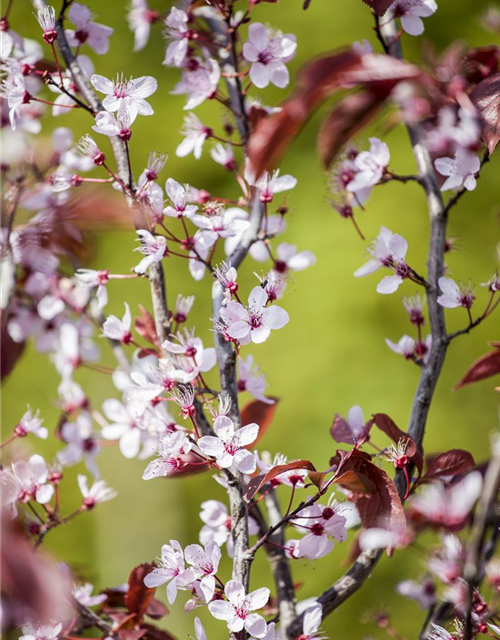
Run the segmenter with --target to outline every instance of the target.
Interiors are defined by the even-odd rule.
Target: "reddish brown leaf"
[[[473,456],[467,451],[459,449],[453,449],[435,456],[429,456],[426,458],[427,468],[424,479],[438,478],[444,476],[453,476],[468,472],[475,466],[475,462]]]
[[[147,341],[155,346],[159,346],[159,341],[153,316],[141,305],[139,305],[140,315],[135,317],[134,324],[135,329],[138,334]]]
[[[470,49],[465,56],[463,63],[465,70],[464,74],[467,81],[472,84],[476,84],[488,77],[498,72],[498,68],[500,56],[500,49],[498,45],[490,45],[488,46]]]
[[[366,477],[354,470],[348,470],[336,479],[336,483],[348,490],[356,493],[369,495],[375,493],[375,485]]]
[[[155,620],[158,620],[169,614],[169,610],[164,604],[164,603],[160,601],[155,598],[152,598],[146,609],[145,614],[149,617]]]
[[[153,565],[145,563],[134,568],[130,574],[128,581],[128,590],[125,596],[125,604],[130,612],[135,614],[137,620],[141,620],[145,613],[153,597],[156,590],[155,588],[148,588],[144,583],[145,576],[152,572],[154,568]]]
[[[384,15],[389,7],[393,4],[394,0],[364,0],[362,1],[370,7],[370,8],[374,10],[379,17]]]
[[[382,105],[380,98],[372,92],[359,92],[345,97],[339,102],[323,122],[318,138],[318,151],[323,164],[327,168],[342,148],[358,131],[364,127],[375,117]]]
[[[481,357],[472,364],[455,388],[458,389],[463,387],[471,383],[475,382],[500,374],[500,347],[493,343],[495,350]]]
[[[242,408],[241,416],[242,425],[246,425],[251,423],[255,423],[259,425],[259,433],[255,443],[256,443],[263,437],[270,425],[274,417],[279,400],[277,397],[272,397],[274,404],[268,404],[258,400],[251,401]]]
[[[14,342],[7,331],[4,324],[1,328],[0,345],[1,343],[0,356],[0,375],[2,382],[7,378],[14,368],[18,360],[24,351],[26,343],[24,342]]]
[[[483,122],[483,127],[482,134],[488,148],[490,155],[494,151],[500,139],[500,74],[496,74],[487,78],[474,87],[470,95],[472,101],[478,110]]]
[[[397,443],[402,440],[407,442],[406,449],[406,454],[420,471],[422,470],[423,462],[423,457],[421,451],[415,442],[408,434],[401,430],[387,414],[379,413],[372,416],[374,424],[390,438],[393,442]]]
[[[255,477],[250,480],[245,489],[244,498],[246,502],[250,502],[251,500],[262,487],[274,478],[287,471],[298,469],[304,469],[315,472],[316,470],[313,464],[307,460],[297,460],[281,465],[277,465],[264,475],[260,475]]]
[[[147,624],[143,624],[142,628],[146,630],[146,634],[144,637],[145,640],[176,640],[174,636],[169,632],[165,630],[157,628],[156,626]]]

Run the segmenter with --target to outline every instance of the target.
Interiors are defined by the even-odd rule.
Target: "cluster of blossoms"
[[[286,586],[295,593],[291,566],[323,559],[355,529],[360,529],[351,556],[412,547],[420,531],[438,532],[440,544],[427,558],[424,579],[399,583],[397,591],[433,611],[440,602],[449,604],[459,621],[454,634],[434,623],[430,640],[465,640],[464,624],[471,626],[471,634],[500,634],[494,623],[498,609],[467,579],[466,562],[471,544],[467,528],[486,483],[469,453],[456,449],[423,460],[422,435],[402,432],[387,414],[374,413],[367,421],[359,405],[351,408],[346,419],[337,414],[330,431],[333,440],[350,448],[338,450],[320,472],[308,460],[294,460],[254,449],[274,412],[276,399],[266,395],[267,381],[249,350],[268,341],[277,330],[286,335],[290,314],[278,303],[296,273],[314,266],[313,252],[280,239],[288,227],[288,195],[298,185],[295,177],[272,169],[256,172],[248,142],[259,121],[282,113],[282,109],[264,106],[249,94],[274,86],[284,90],[290,83],[289,65],[298,50],[295,36],[253,20],[258,0],[250,0],[247,10],[233,11],[233,3],[201,4],[187,0],[162,15],[143,0],[133,0],[128,15],[137,52],[146,46],[153,23],[163,23],[167,42],[163,65],[177,69],[181,77],[171,93],[185,97],[186,114],[175,155],[200,159],[209,144],[211,158],[233,181],[232,197],[163,175],[169,156],[152,151],[137,181],[132,174],[133,126],[140,126],[140,116],[153,116],[158,82],[154,76],[127,77],[121,69],[113,80],[95,72],[94,63],[82,50],[106,55],[114,29],[96,22],[87,6],[65,1],[60,16],[41,0],[36,14],[44,44],[27,40],[9,28],[10,3],[1,21],[1,123],[7,143],[2,160],[7,225],[2,226],[2,341],[7,345],[9,373],[28,340],[51,359],[60,379],[57,390],[60,418],[53,434],[62,445],[50,463],[38,453],[14,454],[0,469],[3,506],[37,548],[51,531],[117,495],[100,476],[98,461],[105,442],[116,444],[124,458],[144,460],[143,480],[181,476],[211,470],[225,500],[208,499],[201,503],[199,540],[184,547],[177,539],[163,545],[158,562],[134,568],[127,586],[93,595],[93,585],[75,583],[67,566],[58,570],[71,604],[70,612],[51,612],[49,621],[26,619],[25,607],[9,607],[7,624],[21,626],[23,640],[51,640],[78,635],[95,626],[109,637],[145,638],[164,633],[141,619],[162,617],[162,605],[146,590],[165,585],[168,604],[174,604],[180,591],[189,593],[186,612],[205,609],[242,640],[323,640],[321,624],[330,609],[314,598],[298,603],[289,595],[287,618],[267,587],[249,589],[250,565],[259,549],[270,548],[278,555]],[[449,92],[432,113],[421,113],[422,138],[438,172],[447,178],[441,190],[458,189],[456,197],[476,187],[482,129],[478,111],[466,94]],[[369,259],[353,276],[362,277],[387,269],[376,290],[386,296],[411,283],[439,307],[465,307],[468,316],[464,334],[490,315],[500,303],[500,283],[497,273],[485,284],[489,295],[484,312],[473,320],[474,287],[458,285],[443,269],[431,283],[407,262],[408,242],[384,226],[368,249]],[[96,207],[82,185],[113,189],[133,216],[140,259],[131,255],[128,273],[80,267],[87,243],[86,226]],[[347,145],[331,172],[335,209],[356,225],[354,209],[363,209],[375,187],[392,181],[424,183],[422,176],[400,176],[391,170],[389,145],[373,136],[364,151]],[[213,303],[211,330],[214,348],[195,329],[191,321],[195,296],[179,293],[174,306],[167,306],[164,268],[184,260],[195,285],[209,282]],[[402,300],[416,337],[405,335],[397,342],[386,341],[389,348],[428,372],[435,347],[430,333],[425,336],[424,296],[417,293]],[[106,313],[115,280],[150,281],[154,315],[123,300],[123,316]],[[388,15],[400,21],[403,31],[416,37],[437,8],[435,0],[394,0]],[[48,146],[39,156],[32,138],[42,130],[42,115],[59,117],[77,108],[88,117],[87,133],[76,142],[68,127],[55,127]],[[27,437],[49,438],[40,413],[28,407],[0,448]],[[82,463],[93,478],[78,474],[81,501],[75,511],[63,514],[61,485],[68,467]],[[99,405],[84,391],[79,378],[82,367],[110,377],[116,392]],[[191,111],[212,100],[224,107],[221,129],[206,124]],[[348,53],[379,65],[369,42],[354,44]],[[260,266],[250,287],[241,272],[246,255]],[[99,344],[108,341],[116,366],[101,366]],[[483,567],[496,590],[500,584],[497,559]],[[223,552],[235,560],[231,579],[223,581]],[[400,86],[390,94],[412,122]],[[381,448],[372,440],[376,428],[393,442]],[[194,618],[196,640],[208,640],[200,618]],[[250,419],[238,407],[247,393]],[[280,515],[279,499],[284,495],[289,507]],[[386,48],[381,22],[377,20],[378,33]],[[418,402],[430,405],[432,392]],[[18,209],[28,213],[18,225]],[[443,345],[454,335],[440,336]]]

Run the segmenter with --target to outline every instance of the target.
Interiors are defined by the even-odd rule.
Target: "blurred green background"
[[[281,302],[292,321],[262,346],[248,348],[269,379],[269,393],[282,397],[275,420],[259,448],[312,460],[318,469],[325,468],[336,447],[328,433],[335,411],[345,415],[352,404],[360,404],[367,415],[377,411],[389,413],[402,428],[406,425],[420,371],[387,349],[384,338],[395,340],[411,330],[399,296],[416,293],[410,282],[393,296],[376,294],[377,276],[356,280],[352,272],[365,261],[365,246],[352,227],[329,207],[326,180],[315,153],[315,136],[319,120],[315,117],[282,164],[282,171],[298,177],[298,186],[289,196],[288,232],[280,239],[316,253],[317,265],[293,277]],[[106,447],[99,460],[103,476],[119,493],[117,498],[48,535],[45,546],[100,587],[122,584],[133,566],[157,557],[162,544],[175,537],[184,546],[198,540],[200,502],[211,497],[225,501],[224,490],[206,476],[146,482],[140,479],[146,462],[125,460],[117,449]],[[185,99],[170,95],[179,72],[161,66],[165,47],[158,24],[145,51],[134,53],[122,1],[90,2],[100,22],[115,27],[109,56],[92,55],[97,72],[109,77],[123,71],[126,76],[153,75],[159,80],[159,89],[150,100],[156,115],[137,119],[131,144],[133,169],[138,176],[151,149],[171,153],[161,180],[172,177],[219,195],[236,193],[228,174],[211,160],[206,149],[201,160],[175,158]],[[425,448],[429,452],[455,447],[469,448],[479,461],[489,454],[489,434],[498,427],[498,399],[490,381],[454,392],[453,387],[469,364],[488,349],[487,341],[499,338],[498,316],[452,344],[430,414]],[[314,0],[305,14],[300,0],[282,0],[279,5],[261,4],[254,11],[254,19],[298,35],[298,55],[289,65],[292,75],[309,57],[367,37],[376,47],[371,12],[360,0]],[[478,285],[488,279],[496,267],[496,245],[499,239],[498,157],[485,168],[477,190],[464,198],[450,216],[449,235],[458,237],[458,250],[447,257],[452,277],[477,283],[478,309],[482,308],[487,294]],[[391,608],[394,624],[405,637],[416,637],[425,616],[417,605],[393,593],[399,579],[419,576],[422,559],[411,550],[383,559],[364,589],[327,620],[325,630],[332,638],[380,636],[379,630],[360,623],[363,612],[382,606]],[[424,272],[428,235],[428,221],[424,197],[416,185],[390,184],[376,189],[358,221],[367,238],[375,237],[382,223],[409,240],[408,261],[420,272]],[[54,428],[59,414],[55,401],[58,378],[50,362],[29,347],[4,388],[2,414],[5,435],[21,417],[27,403],[41,410],[47,427]],[[425,40],[403,36],[407,57],[417,60],[427,38],[440,53],[457,37],[474,46],[491,43],[496,36],[483,30],[478,19],[489,2],[462,0],[440,0],[437,15],[425,21]],[[194,283],[184,263],[171,259],[165,264],[171,303],[178,293],[197,295],[190,323],[209,342],[210,288],[208,281]],[[323,561],[294,563],[294,580],[303,583],[298,599],[317,595],[342,573],[349,545],[345,542]],[[137,262],[133,232],[108,231],[98,235],[98,251],[90,266],[124,274]],[[122,315],[124,299],[136,310],[139,303],[150,308],[148,284],[143,281],[111,282],[108,312]],[[406,133],[401,126],[385,136],[391,151],[391,169],[402,174],[415,171]],[[107,397],[119,396],[106,376],[82,370],[75,376],[98,408]],[[28,0],[15,1],[10,24],[24,35],[40,35]],[[193,617],[183,613],[183,593],[163,624],[181,639],[193,632]],[[44,136],[56,126],[71,126],[77,135],[91,131],[87,114],[76,113],[44,120]],[[62,494],[67,513],[80,501],[75,479],[82,467],[68,469]],[[264,561],[259,557],[252,572],[252,587],[272,584]],[[45,443],[30,439],[22,443],[51,458],[61,446],[55,439]],[[225,636],[223,623],[213,621],[206,611],[198,610],[211,639]],[[206,104],[195,111],[207,124],[220,125],[218,105]],[[255,94],[271,106],[288,93],[270,88]],[[464,326],[465,312],[456,309],[446,313],[450,330]],[[253,285],[254,262],[242,269],[243,292]],[[361,136],[383,135],[384,122],[380,122]],[[104,363],[114,364],[104,345]],[[163,11],[171,4],[158,2],[153,6]],[[229,564],[222,569],[222,577],[229,577]],[[164,588],[159,588],[159,597],[165,600]]]

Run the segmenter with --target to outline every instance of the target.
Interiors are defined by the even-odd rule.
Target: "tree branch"
[[[422,445],[430,406],[445,358],[448,343],[443,309],[437,302],[439,292],[438,281],[444,272],[444,261],[447,214],[428,150],[423,140],[423,133],[419,124],[406,124],[418,170],[419,182],[425,191],[430,219],[430,238],[427,264],[428,274],[427,278],[428,286],[426,290],[432,339],[432,345],[428,363],[422,367],[420,378],[413,400],[407,433],[418,445]],[[323,607],[323,618],[336,609],[362,586],[381,557],[382,550],[363,552],[349,570],[318,598]],[[379,34],[384,48],[389,55],[402,59],[402,52],[393,15],[390,10],[384,16],[383,24],[379,25]],[[302,632],[303,614],[295,619],[287,629],[288,638],[297,638]],[[401,471],[397,471],[395,480],[400,496],[403,489],[404,481]]]

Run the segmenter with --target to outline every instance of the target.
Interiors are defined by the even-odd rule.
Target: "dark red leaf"
[[[455,388],[458,389],[463,387],[471,383],[475,382],[500,374],[500,347],[495,345],[495,350],[481,357],[472,364]]]
[[[284,472],[297,469],[304,469],[315,472],[316,470],[314,466],[309,460],[297,460],[281,465],[277,465],[264,475],[260,475],[255,477],[250,480],[245,489],[244,498],[246,502],[250,502],[251,500],[261,488],[271,480]]]
[[[422,470],[423,462],[423,457],[421,451],[415,442],[408,434],[401,430],[387,414],[379,413],[372,416],[374,424],[392,440],[397,444],[401,440],[407,441],[406,450],[406,454],[420,471]]]
[[[241,410],[241,417],[242,425],[246,425],[251,423],[255,423],[259,425],[259,433],[254,445],[263,437],[270,425],[274,417],[279,400],[277,397],[272,397],[274,404],[268,404],[258,400],[251,401]]]
[[[473,456],[467,451],[459,449],[453,449],[435,456],[428,456],[426,459],[427,467],[424,479],[438,478],[444,476],[453,476],[468,472],[475,466],[475,462]]]
[[[155,598],[152,598],[146,609],[145,614],[149,617],[155,620],[158,620],[165,616],[169,614],[168,608],[160,601]]]
[[[490,45],[488,46],[470,49],[467,53],[463,62],[465,68],[464,73],[466,80],[472,84],[476,84],[488,77],[498,72],[498,68],[500,56],[500,47],[497,45]]]
[[[147,341],[155,346],[159,346],[159,341],[153,316],[141,305],[139,305],[140,315],[135,317],[134,324],[135,329],[138,334]]]
[[[348,470],[336,479],[336,483],[349,491],[361,494],[365,494],[369,495],[375,493],[375,485],[366,477],[354,470]]]
[[[345,97],[339,102],[323,122],[318,138],[318,151],[323,165],[327,168],[342,148],[357,132],[368,124],[375,116],[382,106],[382,102],[377,94],[370,92],[359,92]]]
[[[146,635],[147,631],[146,629],[135,629],[121,628],[118,632],[118,636],[123,640],[138,640]]]
[[[384,15],[389,7],[393,4],[394,0],[364,0],[362,1],[370,7],[370,8],[374,10],[379,17]]]
[[[174,636],[169,632],[165,630],[157,628],[156,626],[147,624],[143,624],[142,628],[146,630],[146,634],[144,637],[145,640],[176,640]]]
[[[500,74],[496,74],[487,78],[474,87],[470,95],[472,101],[478,110],[483,122],[483,129],[482,134],[488,148],[490,155],[494,151],[500,139]]]
[[[14,368],[18,360],[24,351],[26,343],[24,342],[14,342],[7,331],[4,324],[1,329],[0,344],[1,344],[0,355],[0,375],[2,382],[7,378]]]
[[[145,563],[134,568],[130,574],[128,581],[128,590],[125,596],[125,604],[130,612],[135,614],[137,620],[141,620],[145,613],[153,597],[156,590],[155,588],[148,588],[144,583],[145,576],[152,572],[154,568],[153,565]]]

